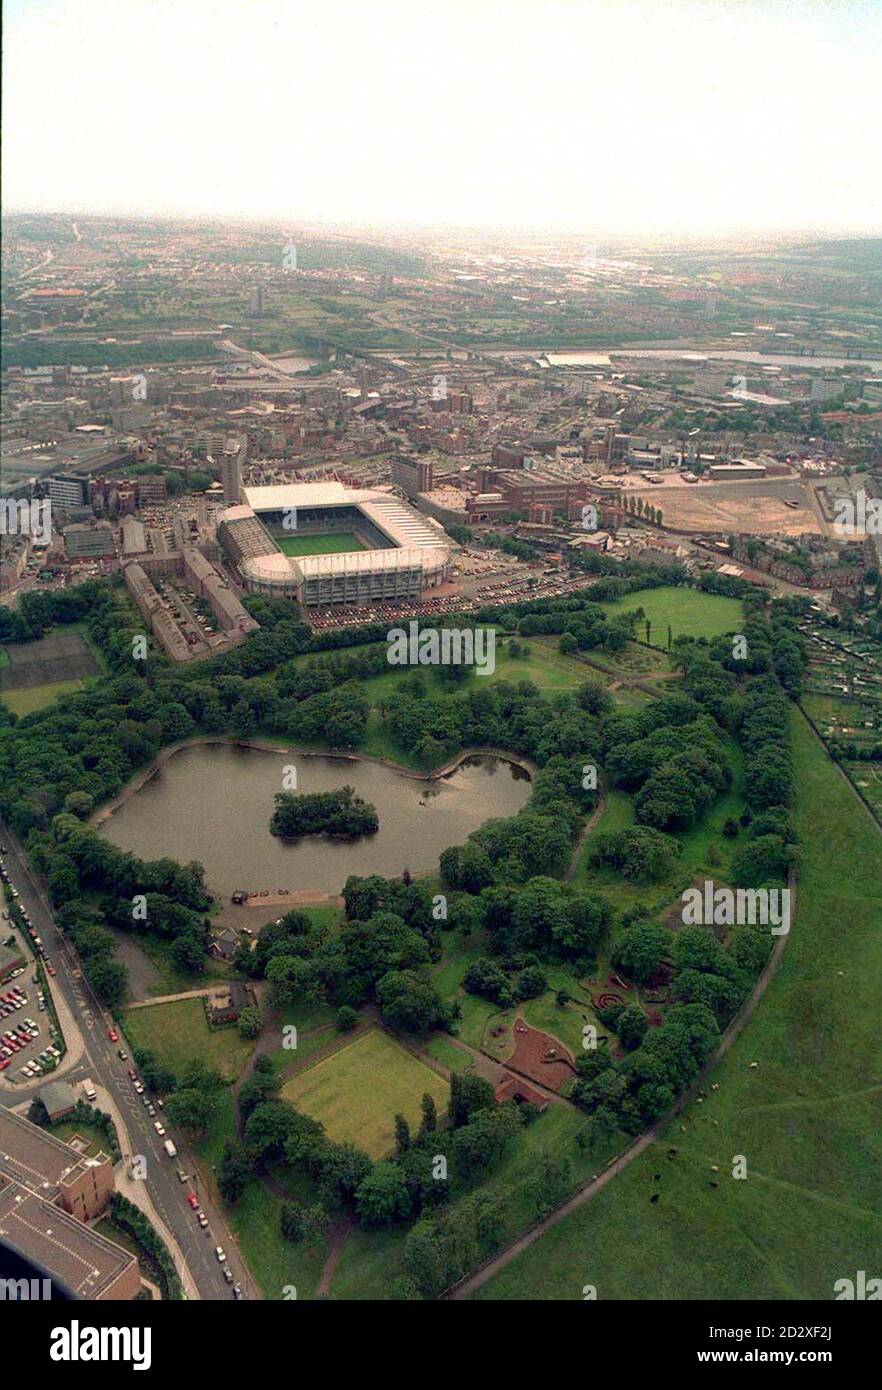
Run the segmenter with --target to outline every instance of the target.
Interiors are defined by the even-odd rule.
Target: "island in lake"
[[[352,840],[364,835],[376,833],[379,827],[379,818],[375,807],[356,794],[352,786],[346,785],[338,790],[308,794],[278,793],[275,798],[276,808],[270,823],[271,834],[285,840],[293,840],[308,835],[326,835],[333,838]]]

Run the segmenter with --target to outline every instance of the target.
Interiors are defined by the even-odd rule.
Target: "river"
[[[100,825],[99,834],[146,860],[169,856],[181,862],[201,861],[208,885],[218,896],[227,897],[237,888],[249,891],[312,890],[336,895],[350,874],[399,876],[406,867],[415,875],[436,871],[440,851],[463,840],[486,820],[515,814],[525,804],[531,789],[529,774],[511,762],[487,755],[471,756],[450,774],[434,781],[411,777],[383,765],[367,761],[276,752],[220,743],[189,746],[172,755]],[[308,836],[290,845],[269,834],[275,794],[283,789],[283,769],[296,767],[298,793],[321,792],[348,785],[378,809],[379,832],[350,843]]]
[[[562,351],[535,354],[545,358],[551,366],[598,366],[611,365],[611,357],[622,357],[645,359],[665,359],[683,361],[694,365],[707,361],[738,361],[765,366],[783,366],[824,369],[855,366],[868,370],[882,368],[882,360],[815,355],[762,353],[735,347],[723,350],[706,350],[682,347],[640,349],[621,346],[589,351]]]

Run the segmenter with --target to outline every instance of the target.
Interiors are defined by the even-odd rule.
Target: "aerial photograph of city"
[[[882,12],[878,0],[218,0],[5,0],[0,441],[0,1341],[11,1384],[20,1375],[194,1371],[208,1352],[226,1374],[252,1373],[258,1345],[391,1303],[495,1302],[487,1328],[514,1302],[591,1303],[574,1322],[603,1371],[720,1364],[844,1366],[871,1338],[863,1303],[882,1302]]]

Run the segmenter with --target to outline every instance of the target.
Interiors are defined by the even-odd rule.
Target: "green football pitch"
[[[366,547],[361,543],[353,532],[345,531],[336,533],[301,534],[282,532],[276,532],[273,537],[282,552],[289,556],[299,556],[362,551]]]

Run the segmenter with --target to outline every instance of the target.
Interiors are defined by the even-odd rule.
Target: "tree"
[[[646,983],[656,971],[668,946],[669,935],[661,926],[649,924],[639,924],[626,929],[613,949],[611,962],[618,972],[639,983]]]
[[[175,938],[169,952],[176,967],[185,973],[196,974],[201,972],[205,964],[205,953],[203,935],[192,932],[187,932]]]
[[[326,1143],[322,1149],[317,1162],[319,1173],[318,1181],[319,1193],[324,1204],[331,1207],[341,1207],[353,1201],[362,1183],[373,1167],[369,1157],[352,1145]]]
[[[567,1158],[554,1156],[546,1152],[541,1157],[537,1169],[526,1185],[526,1190],[533,1205],[536,1218],[541,1219],[545,1217],[568,1196],[573,1185],[572,1165]]]
[[[306,1242],[312,1243],[322,1236],[328,1224],[327,1214],[321,1204],[308,1205],[300,1202],[284,1202],[280,1210],[280,1228],[283,1238],[292,1243]]]
[[[50,1118],[44,1102],[37,1096],[32,1099],[29,1107],[27,1118],[33,1124],[43,1128],[50,1128]]]
[[[410,1128],[406,1119],[401,1113],[397,1113],[394,1118],[394,1125],[396,1148],[396,1152],[399,1156],[404,1153],[410,1148],[411,1140]]]
[[[283,1101],[267,1100],[258,1104],[252,1111],[245,1125],[244,1135],[246,1152],[253,1163],[264,1163],[278,1160],[282,1157],[286,1141],[296,1126],[297,1119],[295,1110]]]
[[[251,1167],[241,1145],[236,1140],[226,1140],[217,1173],[218,1188],[225,1202],[232,1205],[239,1201],[245,1189],[247,1181],[251,1174]]]
[[[467,1123],[456,1130],[452,1142],[454,1168],[461,1178],[468,1179],[480,1171],[493,1165],[501,1159],[515,1133],[520,1129],[521,1123],[518,1107],[510,1102],[480,1111],[472,1116]]]
[[[433,984],[414,970],[389,971],[376,985],[376,997],[384,1020],[391,1028],[404,1032],[424,1033],[435,1027],[448,1028],[451,1021],[450,1007],[444,1004]]]
[[[410,1196],[405,1178],[400,1168],[392,1162],[379,1162],[374,1164],[359,1186],[356,1198],[356,1207],[359,1219],[368,1228],[389,1227],[405,1219],[410,1213]]]
[[[649,1025],[648,1015],[637,1005],[632,1005],[623,1009],[619,1017],[616,1030],[623,1046],[629,1050],[633,1050],[641,1044]]]
[[[169,1095],[165,1103],[166,1111],[170,1120],[195,1138],[203,1137],[217,1110],[218,1103],[216,1095],[209,1091],[194,1089],[181,1089]]]
[[[351,1031],[356,1027],[359,1017],[357,1010],[347,1005],[343,1005],[337,1010],[336,1017],[336,1027],[339,1032],[346,1032]]]
[[[434,1099],[429,1092],[423,1094],[421,1101],[421,1111],[422,1117],[419,1132],[420,1140],[437,1129],[437,1111]]]
[[[84,960],[84,969],[88,979],[99,999],[112,1010],[125,1000],[127,992],[127,973],[123,965],[108,959]]]
[[[449,1119],[452,1127],[457,1128],[467,1123],[475,1113],[494,1105],[494,1090],[490,1082],[478,1076],[455,1074],[450,1079]]]
[[[591,1114],[583,1130],[577,1138],[581,1145],[590,1149],[601,1146],[615,1133],[618,1125],[617,1115],[609,1106],[600,1104]]]
[[[254,1040],[259,1036],[262,1025],[261,1015],[259,1007],[255,1005],[249,1005],[242,1009],[238,1021],[238,1030],[241,1037],[250,1040]]]
[[[94,798],[88,793],[81,790],[74,790],[67,795],[64,802],[64,810],[74,815],[83,821],[90,815],[94,805]]]
[[[531,966],[523,971],[518,982],[517,991],[519,999],[527,1000],[541,996],[548,988],[547,978],[542,969],[537,966]]]

